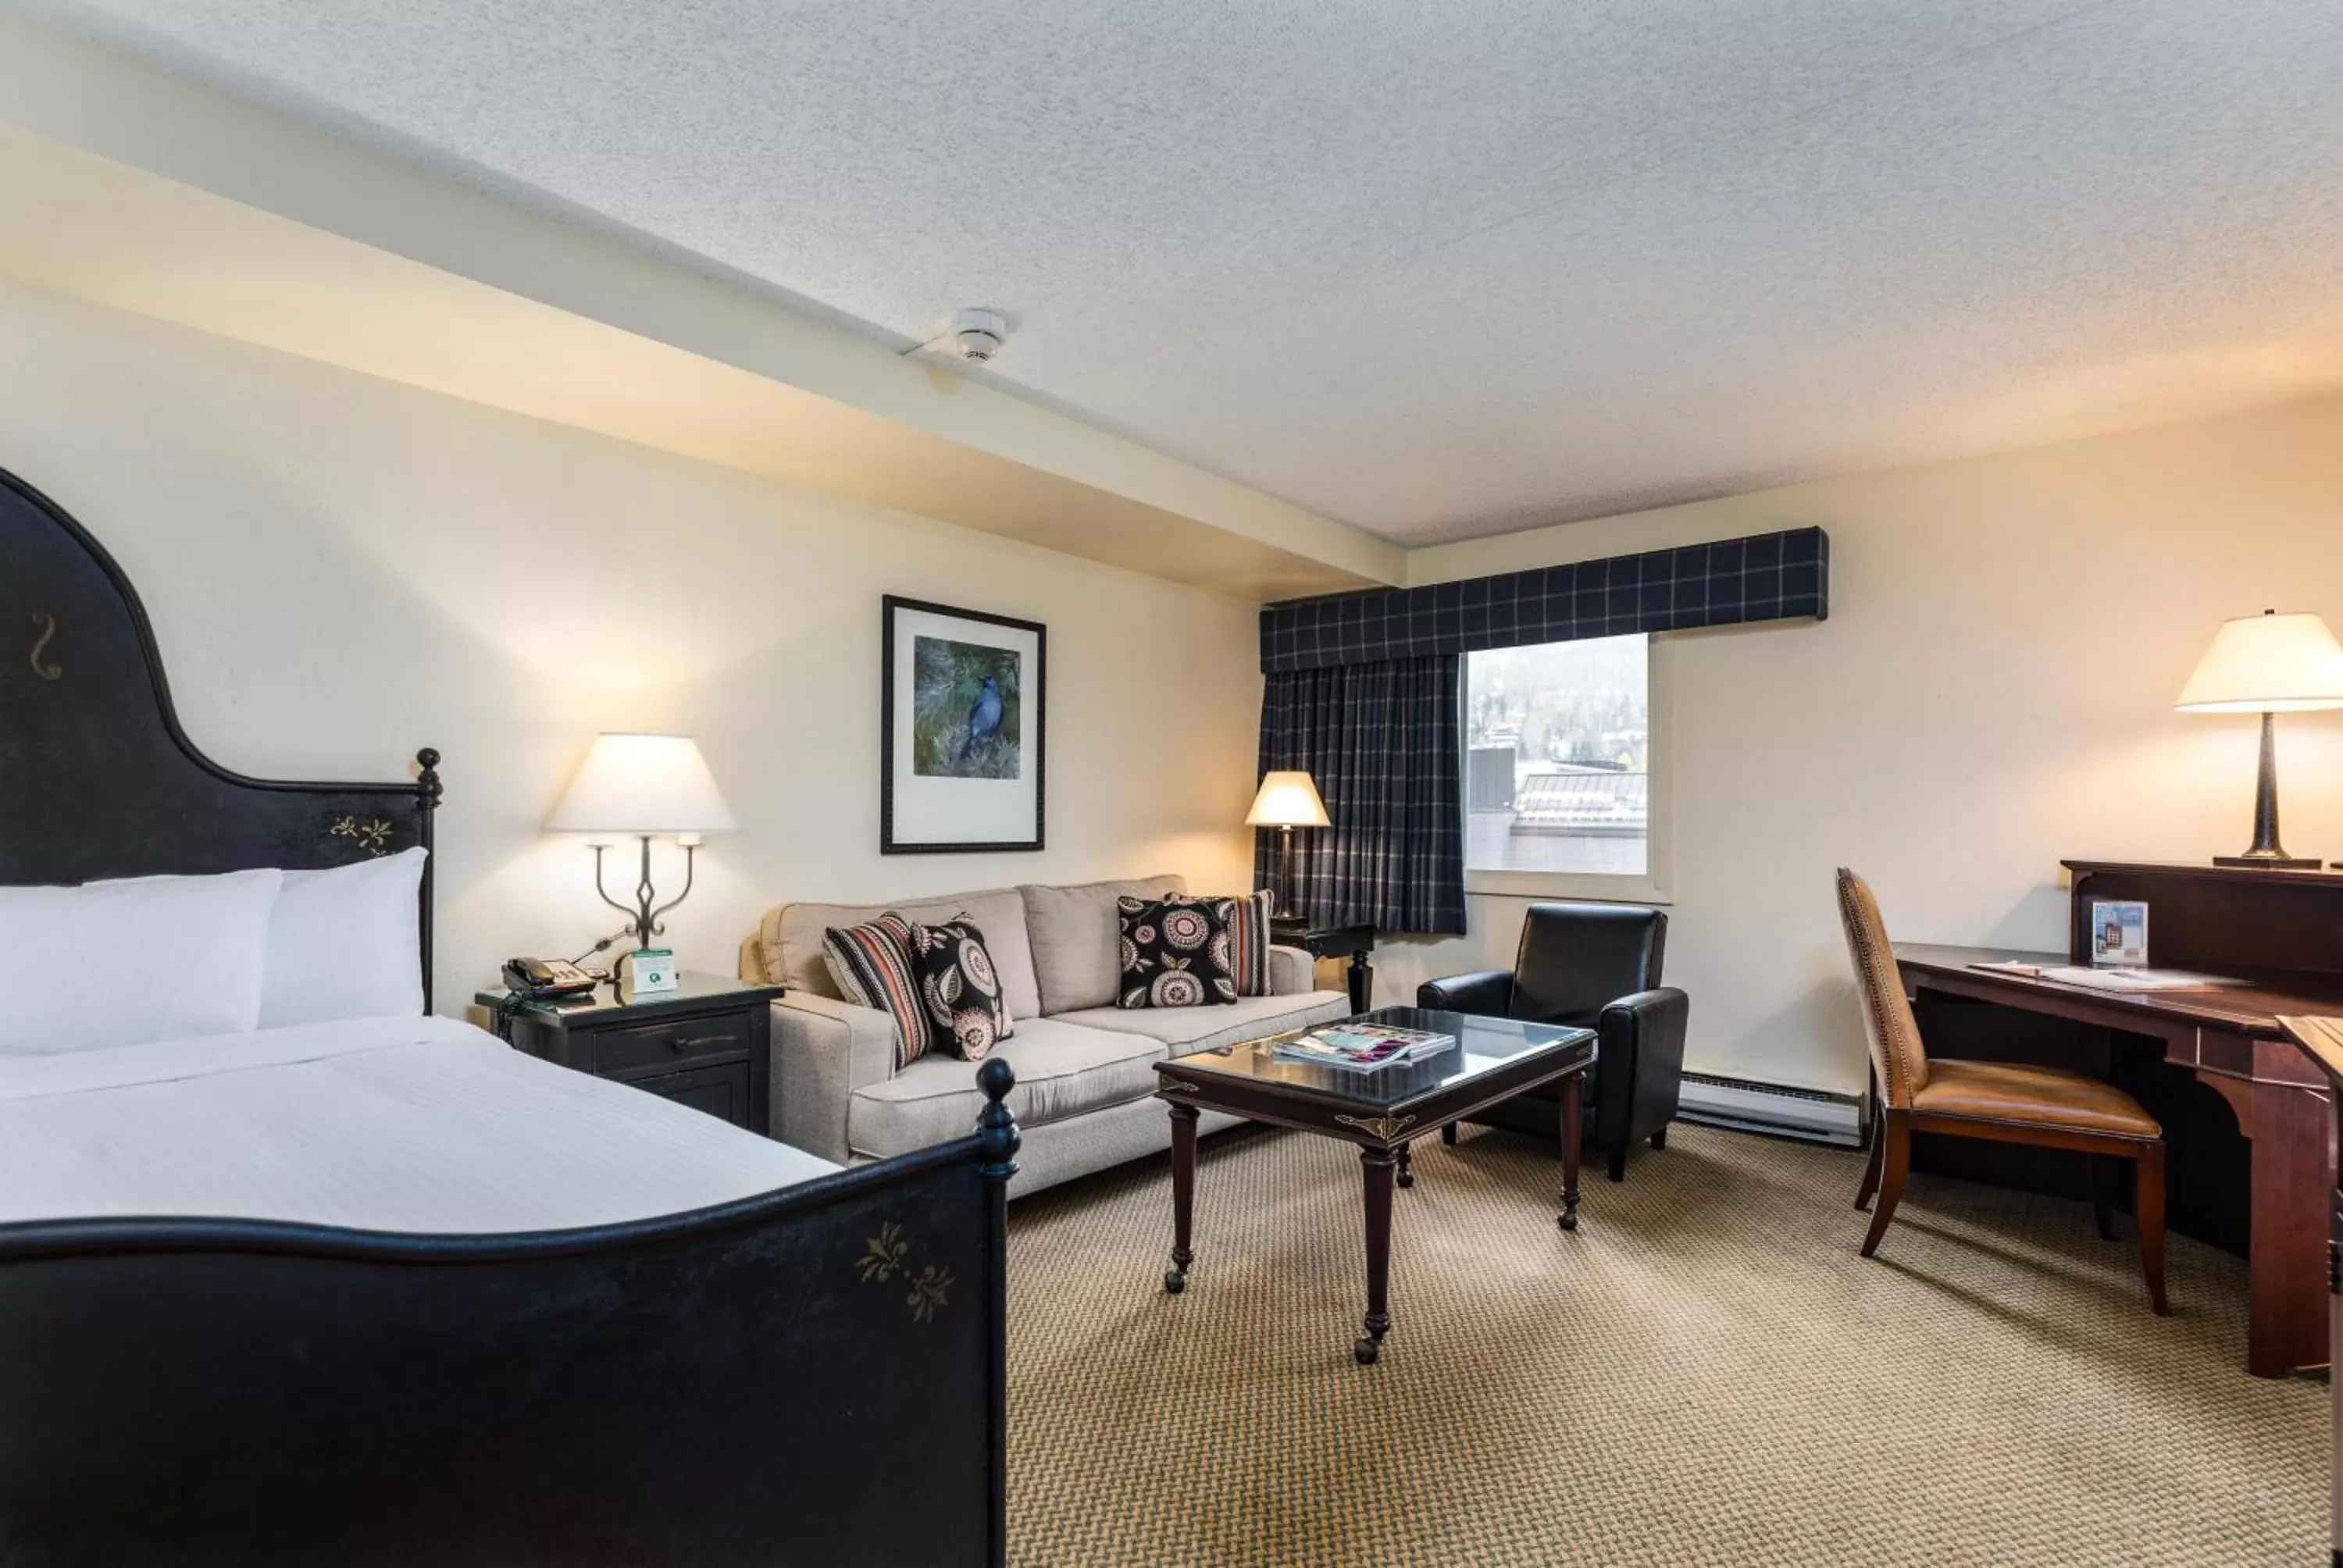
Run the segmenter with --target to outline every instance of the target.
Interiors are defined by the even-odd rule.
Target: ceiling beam
[[[0,18],[0,276],[59,294],[1253,600],[1403,581],[1405,555],[1397,546],[891,349],[744,285],[333,137],[142,63],[17,20]]]

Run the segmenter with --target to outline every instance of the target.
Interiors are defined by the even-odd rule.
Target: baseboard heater
[[[1683,1121],[1845,1146],[1861,1146],[1865,1134],[1861,1097],[1686,1071],[1683,1072],[1678,1115]]]

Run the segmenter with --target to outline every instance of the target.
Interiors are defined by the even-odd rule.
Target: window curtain
[[[1293,830],[1294,901],[1299,910],[1317,925],[1364,925],[1401,933],[1460,934],[1465,931],[1459,715],[1461,655],[1452,652],[1381,661],[1274,672],[1266,676],[1258,757],[1261,769],[1306,769],[1316,782],[1333,826]],[[1270,886],[1277,869],[1279,832],[1266,829],[1257,834],[1256,868],[1260,885]]]

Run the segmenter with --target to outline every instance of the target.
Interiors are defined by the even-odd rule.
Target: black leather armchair
[[[1689,999],[1683,990],[1660,985],[1667,920],[1659,910],[1632,906],[1559,902],[1533,904],[1527,910],[1514,970],[1483,971],[1428,981],[1419,987],[1416,1001],[1423,1008],[1594,1029],[1599,1036],[1599,1057],[1585,1083],[1585,1144],[1604,1153],[1610,1180],[1623,1181],[1628,1147],[1641,1141],[1661,1149],[1678,1104]],[[1559,1090],[1549,1084],[1493,1108],[1476,1120],[1559,1138]],[[1454,1142],[1453,1125],[1443,1130],[1443,1141]]]

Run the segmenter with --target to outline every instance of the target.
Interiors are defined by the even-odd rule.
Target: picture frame
[[[1041,623],[888,594],[882,598],[880,853],[884,854],[1040,851],[1046,839],[1047,629]]]
[[[2148,904],[2136,900],[2093,900],[2090,905],[2091,961],[2094,966],[2145,967],[2148,962]]]

